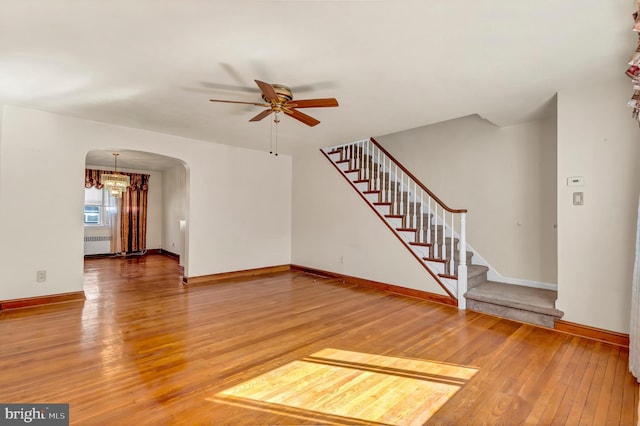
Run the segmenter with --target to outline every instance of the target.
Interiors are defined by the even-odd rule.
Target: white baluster
[[[458,305],[459,309],[466,309],[466,299],[463,297],[467,290],[467,276],[466,253],[466,213],[461,213],[460,218],[459,262],[458,269],[457,279],[458,284],[457,291]]]
[[[440,230],[441,238],[441,248],[440,253],[441,255],[441,259],[446,259],[446,236],[445,232],[446,224],[446,211],[441,205],[442,218],[442,222]],[[445,274],[446,272],[446,267],[445,269]]]
[[[434,225],[434,256],[435,258],[439,258],[439,251],[440,251],[438,243],[439,242],[438,237],[438,218],[437,214],[438,210],[438,205],[436,202],[434,205],[434,220],[435,218]]]
[[[382,185],[383,183],[382,189],[384,192],[384,203],[388,203],[390,198],[389,189],[391,186],[391,182],[388,181],[391,179],[391,173],[387,164],[387,157],[383,157],[382,162],[385,165],[382,171],[383,175],[382,176]],[[389,209],[389,213],[391,213],[391,209]]]
[[[466,262],[467,258],[466,253],[466,213],[461,213],[460,218],[460,223],[459,246],[459,264],[458,269],[462,266],[466,266]]]
[[[377,157],[376,146],[372,145],[371,163],[372,167],[372,179],[373,177],[372,186],[372,190],[376,191],[380,188],[378,188],[379,180],[379,176],[377,172]]]
[[[374,158],[375,152],[375,147],[370,141],[369,167],[370,169],[371,189],[375,191],[375,156]]]
[[[403,209],[404,205],[402,197],[403,196],[404,174],[402,170],[400,171],[399,180],[400,182],[398,190],[398,207],[399,211],[398,214],[400,215],[404,215]]]
[[[359,155],[358,148],[359,144],[357,142],[355,145],[354,143],[354,148],[353,152],[354,158],[354,163],[353,170],[357,170],[359,167]]]
[[[361,175],[360,179],[365,180],[366,180],[367,173],[366,154],[366,142],[362,142],[361,150],[361,154],[362,158],[361,163]]]
[[[441,230],[442,238],[442,250],[441,248],[442,259],[446,259],[447,254],[446,241],[447,237],[446,236],[446,217],[447,213],[444,209],[444,207],[442,207],[442,226]],[[447,273],[448,272],[445,267],[445,273]]]
[[[454,265],[454,229],[455,231],[454,215],[455,214],[451,213],[451,241],[450,254],[451,258],[450,265],[450,275],[454,275],[455,270]]]
[[[370,149],[371,149],[369,156],[370,178],[370,190],[376,190],[375,168],[375,146],[371,145]]]
[[[377,156],[376,159],[376,169],[377,189],[378,191],[382,191],[383,187],[382,186],[382,177],[381,173],[382,169],[382,162],[381,151],[380,149],[376,147]],[[382,195],[379,196],[381,197],[380,201],[382,201]]]
[[[364,179],[366,180],[370,179],[370,172],[369,151],[369,140],[367,140],[364,144],[365,149],[363,154],[364,168]]]
[[[381,157],[380,159],[381,165],[380,169],[381,177],[381,182],[382,200],[383,202],[387,202],[388,198],[387,197],[387,193],[386,182],[387,178],[385,176],[385,170],[386,166],[385,164],[386,160],[384,156],[383,157],[382,152],[380,152]]]
[[[349,146],[350,145],[345,145],[344,150],[343,149],[344,156],[343,160],[349,160],[350,163]],[[351,167],[347,167],[347,169],[349,168]]]
[[[354,145],[354,153],[353,151],[354,159],[354,168],[352,169],[357,170],[359,167],[359,149],[358,151],[359,144],[357,143],[355,144]]]
[[[413,205],[414,203],[413,210],[413,214],[412,227],[417,229],[418,228],[417,223],[417,184],[414,180]]]
[[[405,211],[406,219],[407,223],[410,219],[409,214],[410,216],[410,187],[411,179],[408,174],[407,177],[407,188],[406,203],[406,207]]]
[[[390,158],[387,158],[387,203],[391,203],[390,210],[390,214],[393,214],[393,210],[391,190],[391,170],[392,166]]]
[[[379,148],[376,149],[377,153],[376,164],[377,165],[376,170],[376,176],[377,186],[376,190],[381,191],[382,191],[382,178],[381,173],[380,175],[382,169],[381,160],[381,152]]]
[[[419,238],[419,242],[422,243],[424,242],[424,192],[421,188],[420,207],[420,215]]]
[[[363,174],[362,174],[364,166],[364,142],[360,142],[359,151],[359,168],[358,179],[362,179],[363,178]]]
[[[356,161],[356,147],[357,145],[355,143],[351,145],[351,153],[350,170],[355,170],[357,166]]]
[[[431,230],[431,220],[432,216],[431,203],[431,198],[429,195],[428,200],[428,206],[427,215],[428,213],[427,222],[427,242],[428,244],[432,243]]]
[[[398,170],[397,165],[395,165],[395,169],[393,185],[394,185],[393,194],[393,210],[392,214],[398,214],[398,205],[397,201],[398,193],[398,185],[397,181],[398,177]]]

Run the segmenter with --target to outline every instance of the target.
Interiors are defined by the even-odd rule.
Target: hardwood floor
[[[499,424],[580,425],[636,425],[639,386],[628,370],[628,349],[429,302],[343,284],[335,280],[298,272],[287,272],[187,288],[180,283],[177,260],[159,255],[130,259],[92,259],[85,262],[86,301],[0,312],[0,403],[70,403],[70,424],[92,425],[203,424],[221,425],[332,424],[398,425],[402,424],[465,425]]]

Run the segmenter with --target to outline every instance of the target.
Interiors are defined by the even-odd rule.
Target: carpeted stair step
[[[487,273],[489,268],[483,265],[479,265],[469,264],[467,268],[467,288],[469,289],[482,283],[487,281]]]
[[[471,286],[465,295],[468,309],[522,322],[553,328],[555,320],[563,316],[563,312],[555,309],[555,301],[557,297],[557,291],[548,290],[490,281]]]

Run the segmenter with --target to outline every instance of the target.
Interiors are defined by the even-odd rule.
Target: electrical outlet
[[[344,256],[340,256],[340,264],[343,264],[344,262]]]
[[[36,274],[36,280],[38,283],[42,283],[46,281],[47,277],[46,274],[47,276],[46,270],[38,270]]]

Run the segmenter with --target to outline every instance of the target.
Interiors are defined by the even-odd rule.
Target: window
[[[97,225],[101,224],[100,215],[100,207],[92,205],[84,205],[84,223],[86,224]]]
[[[115,212],[117,207],[115,199],[108,191],[93,187],[89,188],[85,188],[84,219],[84,226],[110,226],[110,214]]]

